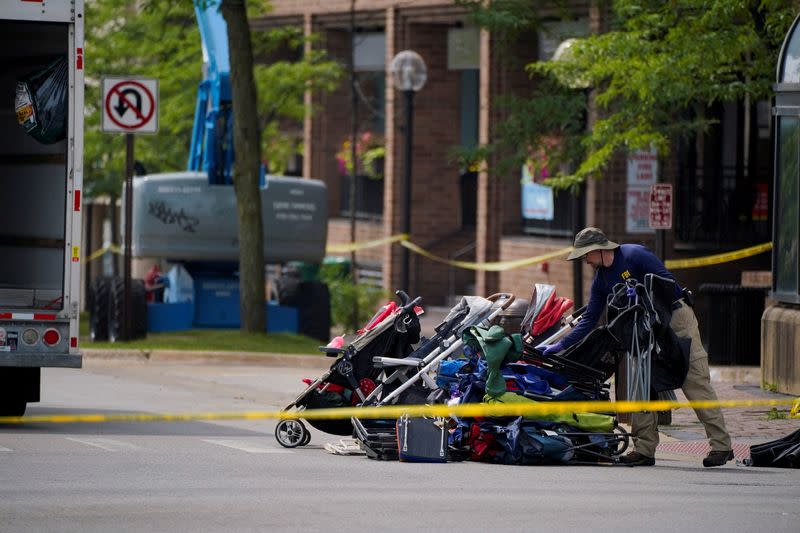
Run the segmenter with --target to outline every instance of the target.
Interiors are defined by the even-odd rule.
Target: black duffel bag
[[[800,430],[797,430],[792,433],[782,438],[765,443],[751,446],[750,451],[751,456],[748,462],[751,466],[776,467],[787,468],[800,468]]]

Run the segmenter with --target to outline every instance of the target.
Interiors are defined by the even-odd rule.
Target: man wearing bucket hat
[[[643,246],[630,244],[620,245],[608,239],[601,229],[588,227],[579,232],[575,237],[573,249],[568,256],[568,260],[583,260],[595,269],[588,306],[575,329],[557,343],[540,347],[546,355],[560,352],[580,341],[594,328],[605,308],[607,299],[614,286],[630,278],[643,281],[645,275],[650,273],[674,280],[674,276],[654,254]],[[670,326],[678,337],[691,339],[689,371],[681,388],[688,400],[717,400],[716,394],[710,384],[708,356],[701,342],[696,316],[684,292],[677,283]],[[621,458],[621,462],[633,466],[649,466],[655,464],[655,453],[658,442],[657,412],[643,412],[632,414],[632,429],[636,450]],[[704,426],[712,449],[702,463],[705,467],[720,466],[733,459],[730,439],[721,410],[716,409],[695,409],[698,418]]]

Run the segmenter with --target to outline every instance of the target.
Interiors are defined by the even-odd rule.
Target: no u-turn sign
[[[102,107],[103,111],[102,130],[106,132],[147,133],[156,133],[158,129],[158,83],[157,79],[141,78],[116,78],[108,77],[103,79],[103,88]]]

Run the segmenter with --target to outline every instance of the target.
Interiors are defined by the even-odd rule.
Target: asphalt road
[[[352,530],[565,531],[609,530],[624,531],[800,531],[800,471],[752,468],[732,464],[716,469],[703,469],[696,458],[662,460],[653,468],[603,467],[514,467],[472,463],[432,465],[371,461],[363,457],[331,456],[321,446],[340,438],[314,432],[309,447],[289,450],[280,447],[273,438],[274,420],[259,421],[56,424],[33,424],[0,427],[0,531],[254,531],[277,530],[330,531]],[[282,407],[301,390],[300,377],[317,375],[315,370],[268,367],[189,365],[94,361],[81,370],[47,369],[43,372],[43,402],[29,406],[28,414],[220,411],[264,410]]]

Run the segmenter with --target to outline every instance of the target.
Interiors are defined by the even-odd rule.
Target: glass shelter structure
[[[761,382],[780,392],[790,394],[800,394],[800,275],[798,243],[800,232],[800,27],[799,16],[793,23],[780,52],[777,68],[777,83],[775,87],[775,104],[773,108],[774,126],[774,193],[772,275],[772,298],[777,302],[764,311],[761,321]]]
[[[775,120],[775,154],[773,246],[773,272],[772,295],[777,301],[792,304],[800,304],[800,269],[798,265],[798,236],[800,232],[800,30],[798,17],[794,22],[785,40],[779,56],[773,113]]]

